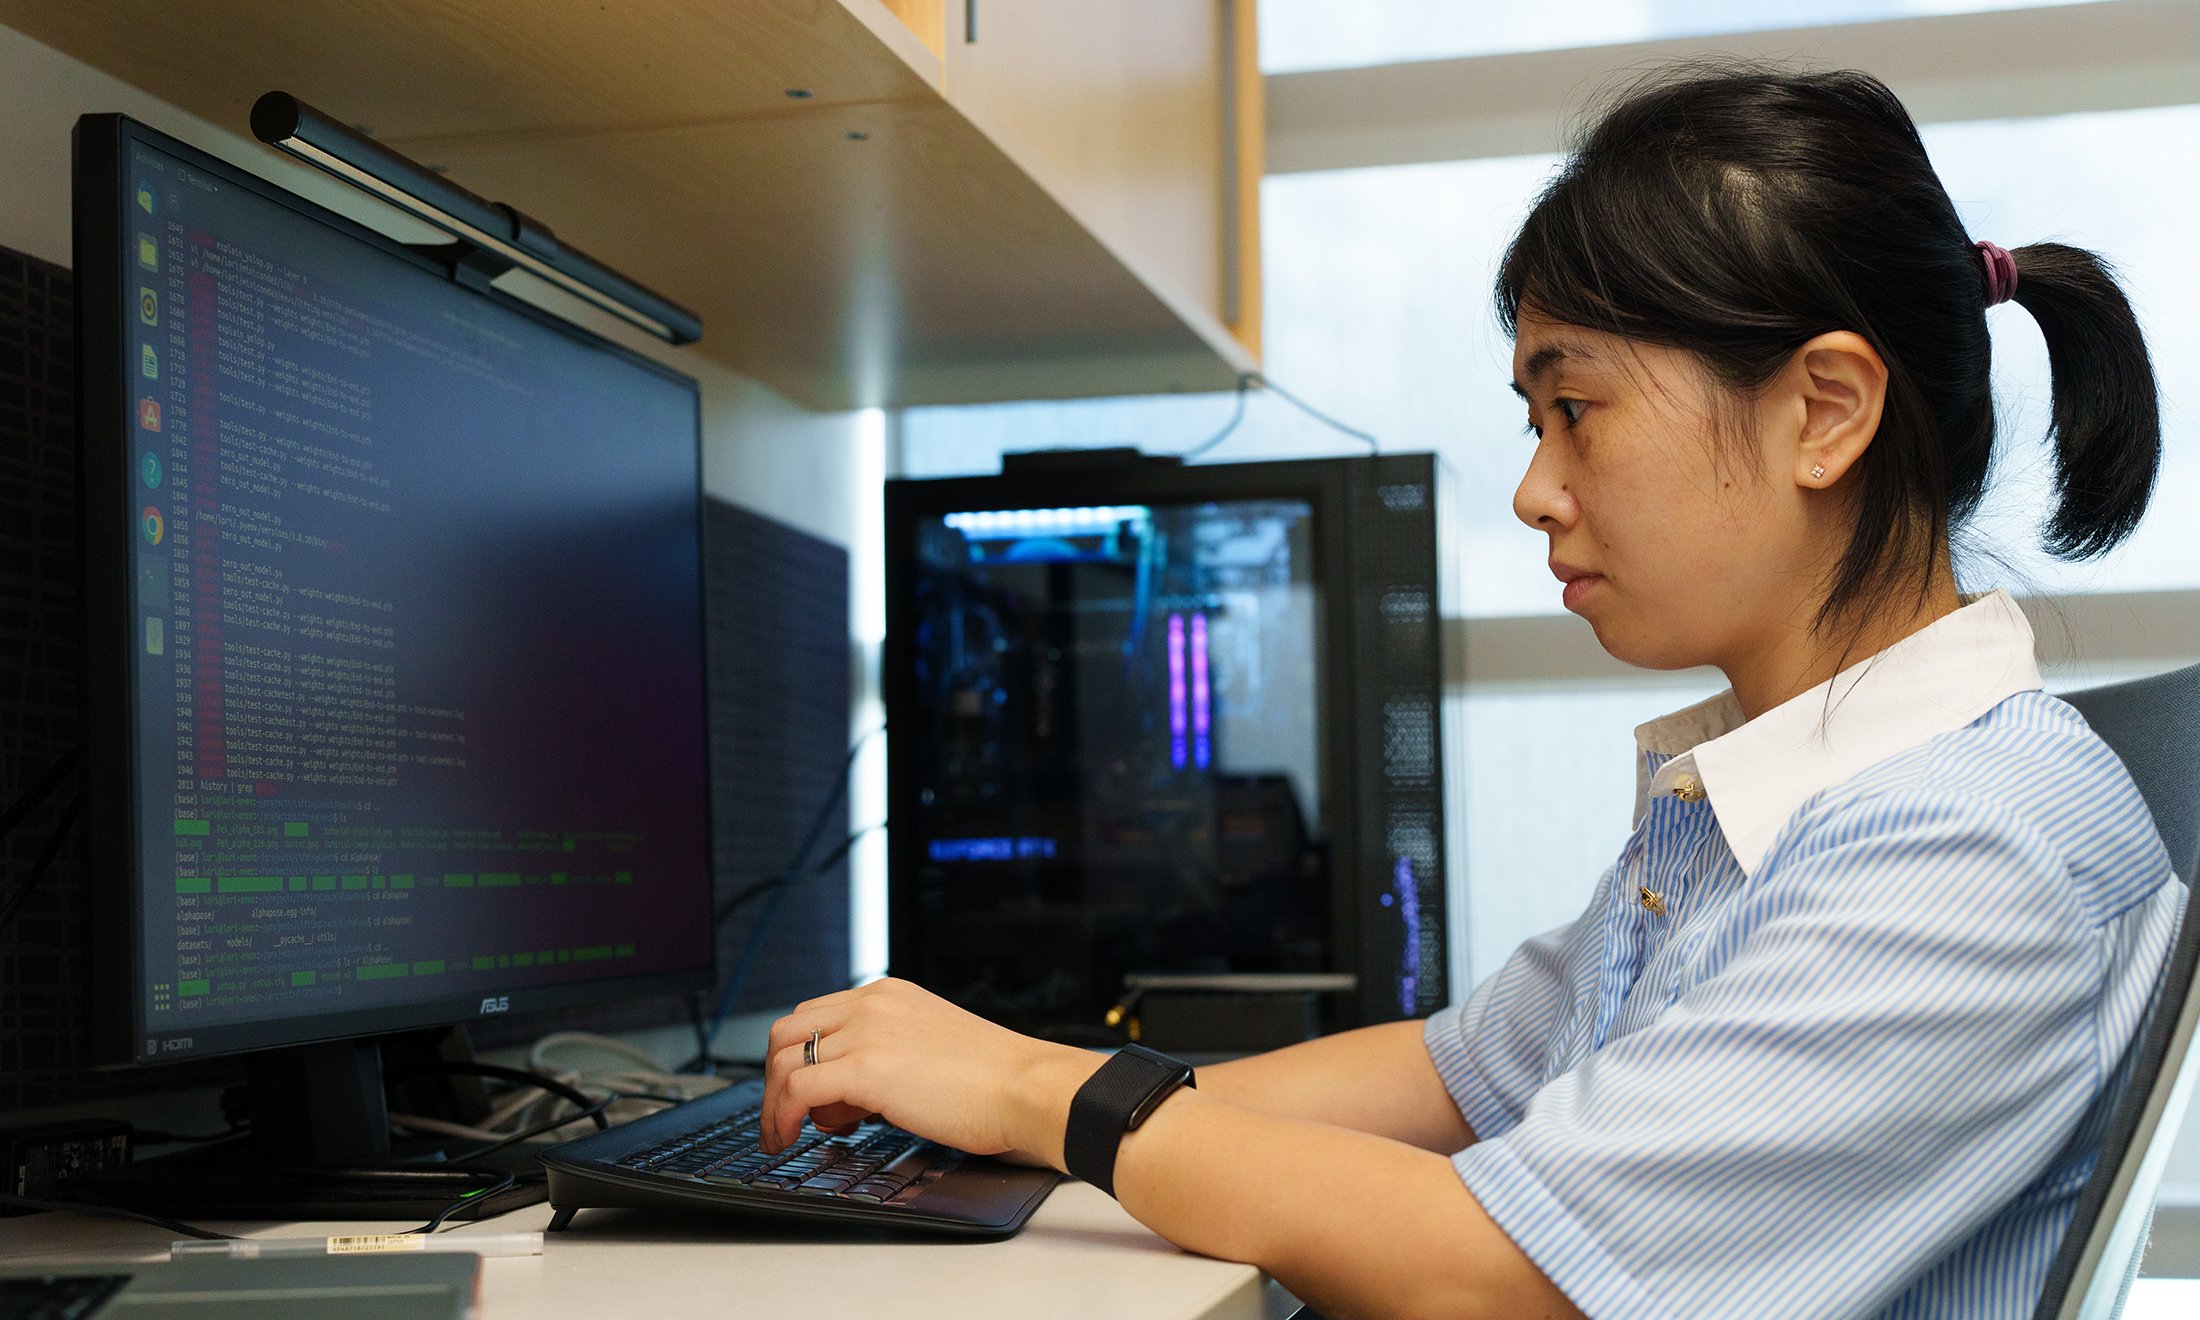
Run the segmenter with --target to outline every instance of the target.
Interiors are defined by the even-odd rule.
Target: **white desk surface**
[[[1089,1185],[1064,1182],[1018,1235],[1005,1241],[963,1243],[913,1239],[818,1240],[817,1231],[738,1220],[611,1210],[584,1211],[569,1231],[546,1236],[543,1255],[484,1260],[480,1320],[548,1320],[553,1317],[709,1318],[848,1315],[967,1320],[1285,1320],[1298,1304],[1257,1269],[1182,1252],[1154,1234]],[[16,1265],[165,1260],[172,1233],[146,1225],[67,1213],[0,1220],[0,1260]],[[390,1231],[391,1224],[209,1225],[256,1238]],[[541,1229],[550,1217],[545,1204],[449,1230],[455,1233]]]
[[[584,1212],[572,1231],[548,1236],[542,1256],[490,1258],[484,1262],[481,1320],[538,1320],[637,1316],[660,1320],[706,1317],[891,1314],[911,1320],[937,1316],[966,1320],[1172,1320],[1287,1320],[1298,1304],[1254,1268],[1182,1253],[1130,1218],[1110,1199],[1082,1183],[1063,1183],[1017,1237],[995,1244],[906,1240],[818,1241],[807,1231],[739,1221],[609,1210]],[[11,1265],[165,1260],[172,1234],[149,1226],[66,1213],[0,1220],[0,1259]],[[2122,1320],[2191,1320],[2200,1314],[2200,1279],[2138,1279]],[[257,1238],[386,1231],[388,1224],[219,1225]],[[540,1229],[548,1220],[546,1204],[450,1230],[455,1233]]]

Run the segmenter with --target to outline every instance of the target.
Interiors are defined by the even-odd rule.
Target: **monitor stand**
[[[482,1199],[450,1215],[451,1220],[475,1219],[540,1201],[546,1193],[534,1148],[522,1144],[458,1168],[446,1156],[481,1144],[451,1137],[416,1142],[392,1138],[384,1076],[392,1078],[402,1110],[467,1123],[478,1122],[488,1111],[478,1080],[436,1071],[437,1061],[472,1058],[462,1030],[453,1028],[372,1039],[338,1041],[266,1051],[247,1057],[251,1126],[244,1135],[134,1164],[121,1171],[71,1182],[64,1191],[69,1199],[183,1220],[428,1220],[471,1194]],[[499,1192],[484,1194],[506,1172],[521,1181]]]

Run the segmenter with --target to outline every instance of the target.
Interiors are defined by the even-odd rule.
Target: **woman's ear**
[[[1797,440],[1794,480],[1803,487],[1825,489],[1835,486],[1866,451],[1877,431],[1885,403],[1887,368],[1877,351],[1861,336],[1846,330],[1813,336],[1796,350],[1782,381],[1801,402],[1803,422]]]

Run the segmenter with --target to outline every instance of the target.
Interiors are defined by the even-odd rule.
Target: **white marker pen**
[[[298,1238],[175,1241],[171,1247],[171,1259],[203,1258],[252,1259],[323,1255],[368,1254],[407,1252],[469,1252],[485,1256],[540,1255],[543,1251],[543,1233],[538,1231],[483,1234],[383,1234]]]

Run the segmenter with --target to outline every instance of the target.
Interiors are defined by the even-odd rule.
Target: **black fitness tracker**
[[[1181,1086],[1197,1086],[1190,1064],[1136,1044],[1124,1046],[1082,1085],[1072,1100],[1064,1141],[1064,1161],[1069,1173],[1113,1196],[1112,1176],[1120,1143],[1126,1133],[1139,1127],[1161,1102]]]

